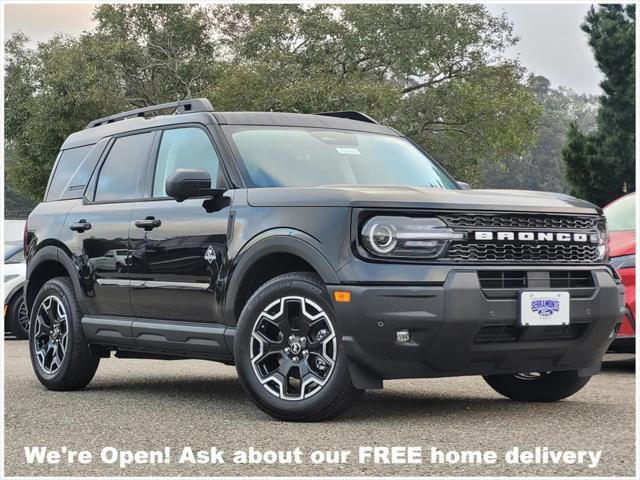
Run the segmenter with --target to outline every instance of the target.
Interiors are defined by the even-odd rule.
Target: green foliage
[[[572,193],[602,206],[627,192],[635,191],[635,4],[624,5],[605,5],[590,9],[582,28],[589,36],[589,43],[593,50],[595,58],[605,77],[601,84],[604,93],[601,97],[597,118],[596,131],[585,134],[574,124],[569,131],[563,155],[567,170],[567,177],[573,186]]]
[[[129,108],[197,96],[208,97],[218,110],[253,110],[311,112],[334,110],[361,110],[406,133],[460,178],[480,185],[480,162],[497,160],[526,152],[535,140],[542,109],[525,83],[520,65],[500,58],[503,49],[517,41],[505,16],[493,16],[481,5],[208,5],[100,5],[96,10],[97,29],[76,39],[57,37],[30,51],[24,37],[14,36],[7,44],[6,86],[7,138],[15,143],[17,160],[9,171],[9,180],[24,191],[42,195],[56,153],[65,136],[97,117]]]
[[[111,49],[96,36],[86,35],[78,39],[72,39],[59,36],[44,44],[39,45],[37,52],[30,51],[26,45],[26,38],[22,36],[13,37],[6,45],[7,58],[5,92],[6,138],[15,147],[15,160],[6,166],[10,182],[22,192],[41,198],[47,183],[50,171],[61,144],[70,133],[84,128],[90,119],[120,110],[128,106],[119,92],[120,77],[111,56]]]
[[[37,200],[16,190],[12,185],[5,183],[4,200],[4,219],[25,219],[38,202]],[[4,148],[4,154],[5,166],[10,166],[14,161],[15,157],[13,144],[9,143],[5,143]]]
[[[529,85],[544,109],[538,133],[538,139],[534,148],[524,155],[507,156],[503,162],[483,162],[484,186],[492,188],[508,188],[569,193],[571,188],[566,177],[562,154],[562,150],[571,122],[577,122],[580,128],[590,132],[594,129],[597,106],[597,97],[584,94],[580,95],[570,90],[563,88],[551,89],[549,80],[541,76],[532,76],[529,80]]]
[[[135,4],[131,5],[102,5],[96,9],[95,18],[98,23],[97,34],[109,43],[117,66],[121,69],[123,85],[122,92],[129,102],[135,105],[151,105],[186,98],[192,98],[202,95],[204,89],[216,82],[219,61],[216,57],[220,45],[215,40],[206,10],[190,5]]]
[[[4,219],[19,219],[17,220],[25,219],[37,204],[39,202],[31,198],[26,195],[19,192],[9,185],[7,185],[4,194]]]
[[[379,120],[407,134],[446,166],[456,176],[479,184],[479,162],[486,158],[498,159],[513,152],[525,152],[534,140],[541,111],[540,106],[521,80],[522,71],[517,64],[494,58],[504,47],[514,44],[510,23],[503,17],[491,16],[481,5],[358,5],[276,6],[247,5],[242,7],[219,7],[216,11],[217,21],[237,64],[242,64],[241,81],[230,81],[231,92],[214,90],[209,96],[226,107],[308,112],[347,109],[365,111]],[[250,85],[248,97],[241,92],[245,85]],[[238,104],[238,97],[249,102]],[[221,88],[227,86],[223,78]]]

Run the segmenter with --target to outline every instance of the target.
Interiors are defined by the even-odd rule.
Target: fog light
[[[409,342],[411,338],[409,330],[398,330],[396,333],[396,337],[398,342]]]

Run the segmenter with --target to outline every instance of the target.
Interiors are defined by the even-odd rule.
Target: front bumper
[[[620,324],[624,311],[624,289],[607,268],[592,270],[594,285],[586,297],[584,290],[571,292],[571,324],[567,327],[519,327],[518,322],[518,300],[513,291],[501,298],[482,289],[477,271],[468,269],[450,270],[443,284],[435,286],[342,285],[329,287],[332,298],[334,291],[348,289],[351,293],[351,302],[334,304],[345,351],[354,383],[361,388],[380,388],[383,379],[505,374],[536,371],[577,370],[582,377],[599,372],[602,357],[613,339],[612,334]],[[397,330],[409,330],[412,338],[407,342],[397,342],[396,335]]]

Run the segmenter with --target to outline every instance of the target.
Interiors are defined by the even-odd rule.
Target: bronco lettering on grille
[[[522,231],[518,232],[506,231],[499,231],[495,232],[489,231],[476,231],[473,238],[478,241],[510,241],[533,242],[562,242],[585,243],[598,243],[599,239],[597,234],[577,233],[534,232]]]

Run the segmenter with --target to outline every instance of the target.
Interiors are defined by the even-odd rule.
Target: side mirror
[[[465,182],[459,181],[456,182],[459,187],[464,190],[470,190],[471,188],[469,184]]]
[[[211,179],[209,173],[202,169],[178,169],[166,179],[165,189],[168,196],[176,199],[176,201],[181,202],[188,198],[207,196],[216,196],[222,193],[224,190],[216,189],[211,189]]]

